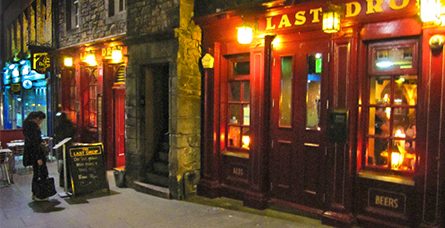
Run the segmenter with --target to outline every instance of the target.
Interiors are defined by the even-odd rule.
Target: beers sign
[[[348,19],[359,17],[370,17],[380,15],[386,12],[402,12],[409,11],[415,14],[416,10],[416,0],[365,0],[359,1],[348,1],[345,3],[338,4],[342,6],[344,15],[341,18]],[[267,31],[271,31],[271,30],[288,28],[310,24],[322,23],[322,5],[317,7],[309,8],[296,8],[297,12],[293,7],[292,12],[280,13],[275,13],[271,16],[266,16],[264,24],[261,26]]]
[[[382,208],[396,212],[401,213],[405,213],[406,203],[406,196],[403,194],[376,189],[372,188],[368,190],[368,205],[372,207]]]

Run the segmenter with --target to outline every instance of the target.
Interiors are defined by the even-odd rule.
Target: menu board
[[[74,196],[93,192],[104,189],[109,189],[108,181],[107,181],[105,165],[103,147],[102,143],[85,144],[75,144],[71,145],[68,149],[68,156],[67,160],[70,173],[71,179],[72,192]]]

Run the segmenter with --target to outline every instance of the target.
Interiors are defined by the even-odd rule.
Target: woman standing
[[[46,164],[46,155],[44,151],[41,146],[43,142],[41,135],[40,125],[46,117],[44,113],[40,111],[35,111],[28,114],[23,124],[23,133],[25,137],[24,153],[30,154],[30,161],[33,167],[32,192],[32,199],[36,201],[45,201],[49,199],[47,197],[39,198],[36,195],[36,191],[35,187],[38,180],[46,179],[48,176],[48,170]]]

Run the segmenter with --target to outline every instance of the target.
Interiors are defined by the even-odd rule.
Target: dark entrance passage
[[[145,118],[143,116],[145,140],[144,147],[145,145],[145,162],[146,170],[143,177],[144,182],[160,186],[168,187],[169,180],[168,182],[169,171],[168,167],[169,155],[169,98],[169,68],[168,64],[158,64],[154,65],[150,65],[144,69],[143,88],[144,86]]]

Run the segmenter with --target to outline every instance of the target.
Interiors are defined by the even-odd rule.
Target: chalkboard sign
[[[72,192],[74,196],[81,194],[89,193],[104,189],[109,189],[108,181],[107,181],[105,165],[103,147],[102,143],[96,143],[92,144],[75,144],[71,145],[68,149],[68,167],[70,172],[71,180]]]

